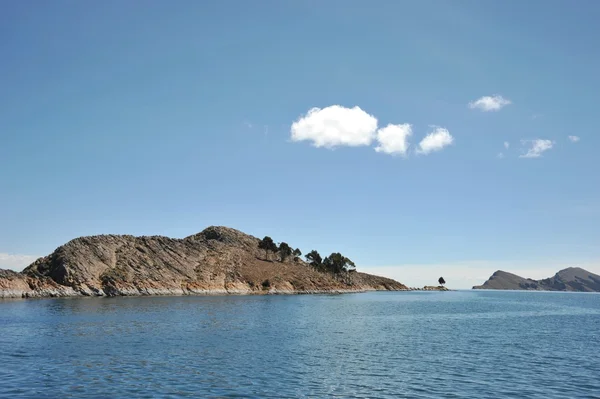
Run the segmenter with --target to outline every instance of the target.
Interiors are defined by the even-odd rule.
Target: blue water
[[[105,298],[0,301],[0,398],[15,398],[334,398],[600,398],[600,294],[459,291],[455,292],[412,292],[309,296],[260,296]]]

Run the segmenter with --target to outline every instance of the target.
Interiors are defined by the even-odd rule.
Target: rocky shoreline
[[[158,296],[209,296],[232,295],[328,295],[361,293],[381,291],[411,292],[416,291],[450,291],[447,289],[432,289],[431,287],[417,288],[406,288],[390,289],[369,287],[353,289],[342,289],[338,288],[330,289],[302,290],[292,290],[272,289],[268,290],[236,289],[214,289],[210,290],[192,289],[150,288],[135,290],[121,290],[117,292],[107,293],[101,291],[92,293],[84,293],[77,291],[70,287],[48,287],[40,290],[22,287],[3,287],[0,283],[0,299],[23,299],[46,298],[65,298],[88,297],[111,297]]]
[[[426,286],[422,288],[416,288],[413,290],[422,291],[449,291],[451,290],[446,287],[442,286]]]
[[[115,290],[77,290],[72,287],[62,286],[52,281],[40,281],[15,272],[0,269],[0,299],[57,298],[89,297],[146,296],[208,296],[231,295],[299,295],[342,294],[360,293],[382,291],[450,291],[446,288],[427,286],[422,288],[381,286],[365,286],[353,288],[342,288],[336,287],[319,289],[299,290],[287,287],[264,289],[257,289],[248,285],[244,287],[239,284],[229,287],[207,289],[188,287],[181,288],[165,287],[125,287]]]
[[[237,284],[230,287],[216,288],[201,288],[185,287],[181,288],[152,286],[142,287],[133,286],[101,290],[81,289],[59,285],[52,281],[39,281],[12,271],[0,270],[0,299],[35,298],[99,297],[136,296],[202,296],[235,295],[299,295],[322,294],[339,294],[360,293],[378,291],[407,291],[428,290],[388,286],[364,286],[353,288],[342,288],[336,287],[317,289],[299,290],[287,287],[260,289],[246,285]],[[7,272],[13,275],[6,277]]]

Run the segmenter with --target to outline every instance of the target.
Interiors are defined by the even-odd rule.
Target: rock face
[[[14,272],[9,270],[4,270],[0,269],[0,298],[21,297],[32,291],[27,281],[27,277],[19,273]]]
[[[482,285],[473,287],[473,289],[524,290],[563,291],[600,292],[600,276],[592,273],[580,268],[571,267],[560,271],[552,277],[541,280],[536,280],[528,279],[509,273],[501,271],[497,271]]]
[[[0,297],[89,296],[221,294],[349,292],[373,290],[407,290],[406,286],[393,280],[362,273],[352,272],[337,276],[317,271],[302,261],[290,259],[281,263],[272,252],[270,261],[264,260],[265,252],[258,249],[258,239],[233,229],[225,227],[209,227],[200,233],[179,240],[160,236],[138,237],[123,235],[103,235],[77,238],[58,248],[50,255],[39,259],[25,269],[22,274],[0,269]]]
[[[20,273],[9,270],[4,270],[0,269],[0,298],[44,297],[52,296],[53,297],[76,296],[77,292],[72,287],[64,286],[58,284],[50,278],[42,276],[38,277],[33,277]]]

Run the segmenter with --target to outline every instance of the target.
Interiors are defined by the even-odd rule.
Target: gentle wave
[[[513,292],[479,292],[373,293],[331,296],[215,297],[76,299],[0,302],[0,398],[163,398],[441,398],[600,398],[600,357],[596,354],[600,338],[600,295],[536,295]]]

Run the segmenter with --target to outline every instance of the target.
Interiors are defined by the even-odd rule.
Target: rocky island
[[[394,280],[355,271],[352,262],[338,254],[333,254],[321,260],[316,251],[309,253],[306,262],[299,258],[299,250],[294,251],[287,245],[271,246],[256,238],[231,228],[212,226],[197,234],[181,239],[158,236],[102,235],[77,238],[59,247],[50,255],[40,258],[19,273],[8,270],[0,270],[0,298],[88,296],[179,295],[224,294],[329,293],[356,292],[378,290],[408,290],[406,286]]]
[[[519,290],[558,291],[600,292],[600,276],[577,267],[572,267],[561,270],[552,277],[540,280],[535,280],[518,276],[514,274],[498,270],[483,284],[479,286],[474,286],[473,289]]]

